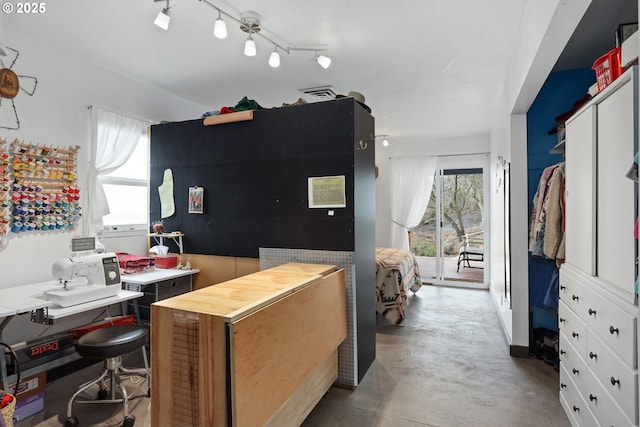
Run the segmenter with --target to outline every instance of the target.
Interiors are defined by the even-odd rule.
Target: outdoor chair
[[[457,272],[459,272],[460,264],[469,268],[483,268],[483,266],[471,266],[470,261],[479,262],[484,262],[484,230],[474,233],[463,234],[463,244],[459,250],[459,255],[457,263]]]

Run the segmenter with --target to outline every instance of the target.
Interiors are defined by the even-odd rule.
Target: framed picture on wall
[[[340,176],[334,176],[312,177],[308,177],[308,192],[309,208],[346,208],[345,175]]]
[[[204,187],[194,186],[196,187],[189,187],[189,195],[188,212],[196,214],[203,214]]]

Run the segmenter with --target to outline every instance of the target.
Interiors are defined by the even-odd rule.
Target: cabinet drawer
[[[560,330],[565,334],[565,338],[575,347],[581,357],[586,360],[587,353],[586,350],[586,325],[570,308],[560,300],[558,312]]]
[[[595,331],[601,339],[621,357],[629,367],[634,369],[637,367],[636,356],[636,316],[626,313],[619,304],[615,304],[608,300],[599,293],[593,290],[588,290],[586,297],[586,304],[584,308],[584,313],[587,317],[587,325]]]
[[[561,365],[560,370],[560,394],[559,392],[560,401],[573,427],[600,427],[600,424],[596,421],[595,417],[582,397],[581,394],[569,376],[565,369]]]
[[[567,338],[562,331],[560,331],[559,340],[560,363],[565,369],[570,378],[572,378],[578,389],[583,390],[586,386],[586,363],[576,349],[572,346]]]
[[[587,361],[589,368],[598,379],[605,389],[618,404],[629,418],[634,424],[638,424],[638,413],[636,408],[638,392],[637,391],[638,381],[637,372],[629,368],[627,364],[614,353],[592,330],[588,329],[587,334],[587,349],[589,353],[589,358]]]
[[[559,279],[559,294],[560,300],[566,304],[569,308],[582,317],[584,310],[581,308],[585,306],[585,298],[586,288],[572,273],[568,273],[566,269],[562,268],[561,267]],[[582,320],[587,320],[583,318]]]
[[[158,300],[161,300],[175,296],[191,291],[191,280],[190,276],[185,276],[163,281],[158,283]]]
[[[612,397],[607,392],[602,384],[598,380],[593,372],[587,367],[587,391],[586,402],[600,424],[604,426],[627,427],[634,427],[635,423],[631,422],[626,416],[623,411],[616,403]]]

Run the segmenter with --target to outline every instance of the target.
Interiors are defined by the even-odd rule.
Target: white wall
[[[130,115],[155,121],[166,120],[185,120],[199,117],[207,108],[192,103],[151,86],[101,69],[93,65],[65,56],[65,52],[47,47],[46,40],[32,40],[28,36],[12,33],[3,34],[5,44],[19,51],[20,55],[13,68],[18,75],[35,76],[38,80],[38,85],[32,98],[21,91],[14,100],[21,126],[19,130],[0,129],[0,136],[10,141],[17,139],[34,143],[65,147],[71,145],[79,145],[79,185],[82,193],[85,183],[89,150],[89,113],[86,106],[90,104]],[[16,235],[11,233],[8,247],[0,252],[0,287],[4,288],[29,283],[51,280],[51,266],[55,259],[70,255],[70,239],[82,230],[79,226],[75,231],[20,234]],[[12,321],[5,332],[5,340],[11,343],[31,338],[36,335],[46,334],[69,327],[71,321],[82,323],[83,319],[68,320],[47,328],[29,323],[27,316],[21,316]],[[88,321],[92,320],[96,313],[88,313]],[[2,108],[6,108],[5,99]],[[146,237],[140,236],[142,242]]]
[[[20,55],[13,68],[18,75],[35,76],[39,82],[32,98],[21,91],[14,100],[20,120],[21,127],[18,131],[0,129],[0,135],[10,141],[16,138],[30,142],[58,146],[81,145],[78,158],[81,195],[86,174],[89,149],[87,143],[89,139],[89,113],[86,106],[90,104],[130,115],[155,121],[166,120],[184,120],[199,117],[207,108],[171,95],[157,88],[106,71],[89,64],[65,56],[64,51],[47,48],[45,40],[33,40],[26,36],[8,33],[4,35],[5,43],[19,51]],[[52,261],[71,252],[69,246],[71,237],[80,232],[80,226],[74,232],[11,234],[9,246],[0,253],[0,287],[14,286],[26,283],[49,280]]]
[[[570,2],[556,0],[528,1],[521,27],[521,31],[505,80],[503,117],[493,129],[491,145],[494,156],[503,155],[511,164],[511,181],[512,187],[511,210],[511,259],[513,310],[503,309],[499,310],[504,325],[508,328],[507,334],[513,346],[529,346],[528,268],[527,255],[528,205],[527,197],[526,114],[573,32],[590,4],[592,0],[578,0]],[[491,287],[496,301],[501,301],[500,287]],[[499,235],[493,234],[492,239],[497,239]],[[499,229],[495,226],[494,233]]]

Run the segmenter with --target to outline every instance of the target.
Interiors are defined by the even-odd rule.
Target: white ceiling
[[[521,22],[526,0],[398,0],[394,2],[380,0],[310,1],[209,0],[235,17],[248,10],[261,14],[264,34],[283,46],[325,48],[333,61],[330,69],[323,69],[313,62],[313,52],[295,52],[282,56],[282,65],[276,70],[268,66],[267,61],[273,46],[256,36],[258,55],[252,59],[242,54],[245,35],[233,21],[226,19],[229,35],[224,41],[213,38],[212,29],[217,13],[204,2],[196,0],[172,0],[170,31],[164,31],[153,24],[154,17],[166,3],[149,0],[65,0],[46,3],[47,11],[39,15],[3,14],[5,28],[30,36],[69,55],[84,57],[88,61],[141,81],[145,81],[204,106],[202,112],[235,105],[244,95],[267,108],[295,101],[302,96],[308,101],[315,100],[298,92],[304,88],[331,84],[341,94],[354,90],[364,94],[376,120],[376,134],[390,134],[392,140],[422,140],[444,137],[488,134]]]

